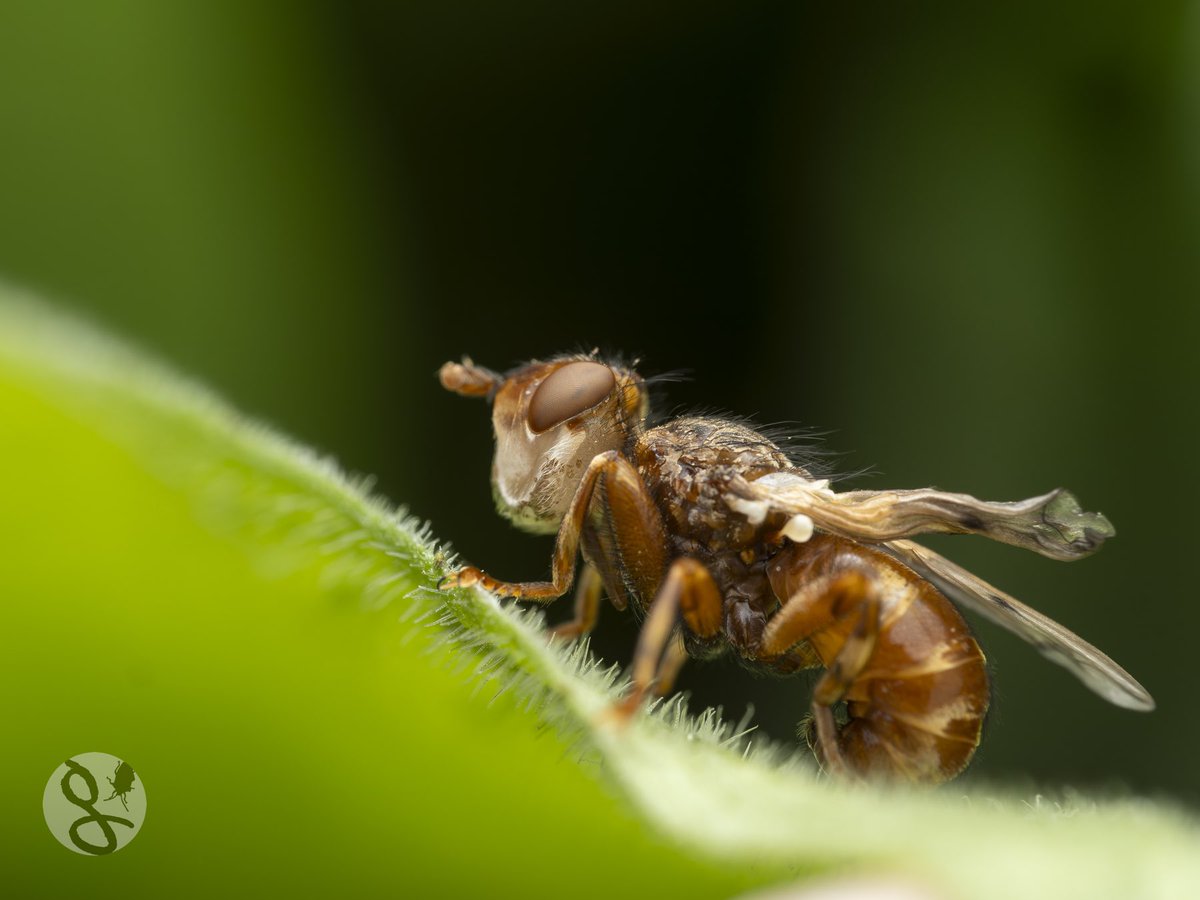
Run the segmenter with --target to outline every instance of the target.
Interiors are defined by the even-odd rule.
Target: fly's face
[[[529,366],[503,382],[493,400],[493,422],[496,444],[492,473],[493,494],[499,511],[519,527],[534,532],[555,532],[591,459],[603,451],[621,448],[625,439],[616,374],[608,365],[587,360]]]
[[[606,364],[591,357],[571,356],[544,362],[533,362],[501,376],[466,361],[444,364],[439,375],[444,387],[467,396],[488,396],[492,401],[496,445],[492,471],[493,492],[499,512],[523,530],[552,534],[558,527],[592,458],[605,451],[622,449],[630,436],[640,428],[647,412],[642,379],[629,369]]]

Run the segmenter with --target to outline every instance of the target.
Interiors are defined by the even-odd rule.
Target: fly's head
[[[499,512],[523,530],[539,533],[556,532],[591,460],[604,451],[621,450],[642,427],[649,408],[643,380],[631,369],[605,363],[591,356],[574,355],[525,364],[505,374],[494,373],[464,358],[462,363],[447,362],[438,373],[443,387],[464,396],[484,397],[490,400],[496,444],[492,472],[493,493]]]

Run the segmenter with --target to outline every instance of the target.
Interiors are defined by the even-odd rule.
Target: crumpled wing
[[[1117,706],[1138,711],[1149,711],[1155,708],[1155,701],[1141,684],[1104,653],[1063,626],[974,575],[937,553],[911,541],[898,540],[883,543],[880,547],[935,585],[953,601],[980,614],[1031,644],[1045,657],[1070,671],[1095,693]]]
[[[725,501],[734,509],[759,522],[769,513],[807,516],[818,529],[857,540],[881,543],[927,533],[977,534],[1060,560],[1075,560],[1096,551],[1116,530],[1102,514],[1082,510],[1074,495],[1060,488],[1041,496],[1014,502],[988,502],[963,494],[943,492],[931,488],[911,490],[834,492],[825,481],[814,481],[791,472],[777,472],[752,481],[734,475],[726,488]]]

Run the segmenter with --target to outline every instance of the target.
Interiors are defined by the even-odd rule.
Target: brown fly
[[[1072,495],[1062,490],[1014,503],[996,503],[931,489],[839,492],[790,459],[773,441],[742,423],[711,417],[682,417],[650,428],[645,381],[631,368],[592,355],[566,355],[498,374],[466,360],[441,367],[441,384],[457,394],[490,399],[496,443],[491,481],[498,510],[523,530],[557,534],[550,581],[509,583],[467,566],[446,577],[441,588],[477,585],[500,596],[547,604],[572,588],[578,554],[586,561],[575,594],[575,616],[552,633],[573,638],[593,628],[603,592],[621,610],[630,605],[645,618],[632,662],[632,686],[617,712],[631,716],[648,693],[667,694],[686,657],[711,658],[730,651],[750,669],[779,675],[817,666],[825,669],[813,692],[814,749],[826,769],[840,775],[941,783],[965,769],[977,746],[990,695],[984,655],[950,598],[1020,635],[1111,703],[1134,710],[1153,710],[1153,700],[1142,686],[1107,656],[1073,633],[909,538],[929,532],[978,534],[1065,561],[1088,555],[1115,533],[1103,515],[1082,511]],[[844,723],[833,713],[844,704]]]

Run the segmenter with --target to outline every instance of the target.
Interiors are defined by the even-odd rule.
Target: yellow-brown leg
[[[604,475],[622,467],[633,468],[617,451],[608,451],[593,458],[586,471],[559,528],[552,561],[552,580],[548,582],[534,582],[514,583],[498,581],[474,566],[464,567],[442,579],[438,585],[440,590],[478,585],[493,593],[528,601],[548,603],[564,594],[572,585],[580,536],[594,492],[597,481]]]
[[[633,659],[631,689],[614,712],[626,719],[636,711],[647,693],[656,692],[661,694],[670,690],[686,656],[678,629],[681,612],[685,626],[701,637],[713,637],[719,628],[722,598],[719,588],[706,567],[694,559],[683,557],[673,562],[644,622]]]
[[[665,696],[671,693],[680,671],[688,659],[688,655],[682,634],[677,631],[667,648],[655,677],[651,692],[657,696]]]
[[[857,570],[835,575],[826,575],[807,584],[792,596],[768,623],[763,635],[762,656],[767,659],[780,655],[815,632],[852,620],[857,620],[813,691],[813,713],[819,750],[827,770],[843,777],[852,774],[840,750],[832,706],[843,698],[868,665],[874,650],[880,627],[880,599],[875,582]]]
[[[658,510],[633,465],[616,451],[609,451],[592,458],[559,529],[552,560],[552,580],[547,582],[508,583],[497,580],[475,567],[465,567],[445,577],[439,584],[440,589],[478,585],[496,594],[539,603],[549,603],[567,591],[573,582],[577,555],[584,527],[593,512],[606,523],[607,545],[599,547],[602,556],[592,560],[607,570],[619,570],[629,575],[643,600],[653,597],[659,588],[665,565],[666,543]],[[604,490],[598,493],[596,489],[602,482]]]
[[[576,588],[574,618],[547,630],[549,635],[570,640],[591,632],[597,620],[603,585],[599,572],[594,566],[587,564],[584,568]]]
[[[828,769],[841,777],[852,774],[841,753],[837,730],[832,714],[832,706],[843,698],[868,665],[873,654],[880,627],[880,605],[877,592],[872,590],[859,603],[859,619],[843,646],[815,687],[813,693],[813,710],[821,754]]]

